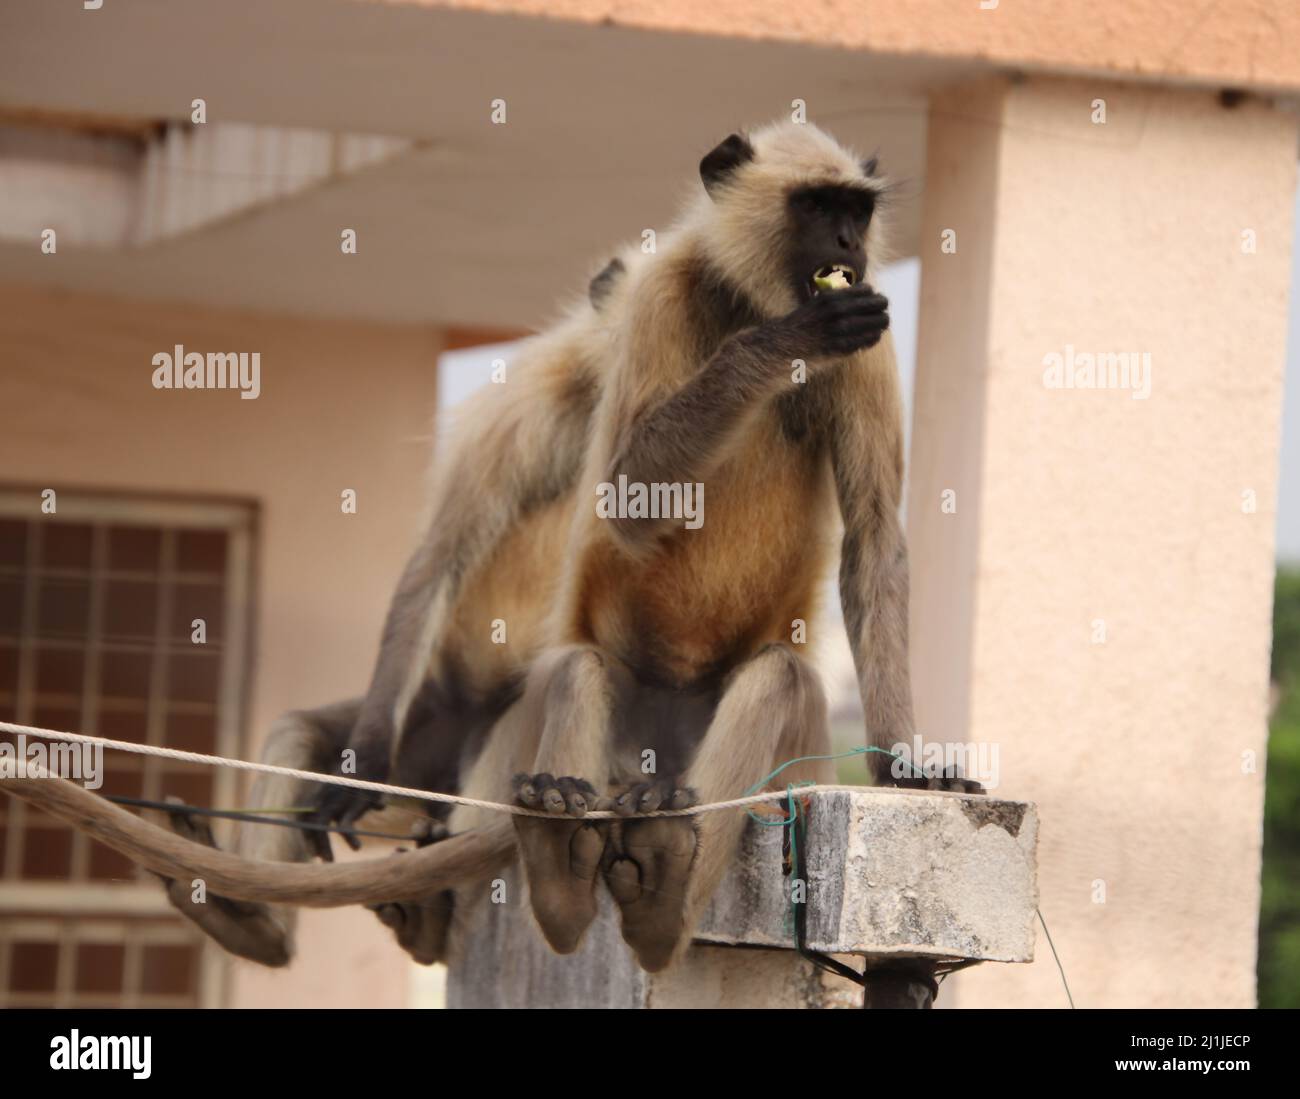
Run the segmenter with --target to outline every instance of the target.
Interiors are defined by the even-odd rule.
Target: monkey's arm
[[[839,582],[845,623],[855,663],[870,745],[888,750],[899,740],[910,744],[914,729],[908,653],[908,609],[909,581],[907,547],[898,518],[903,472],[902,433],[896,369],[891,341],[887,339],[843,366],[831,381],[828,404],[830,459],[844,527]],[[889,781],[890,758],[871,752],[870,765],[878,783]]]
[[[694,363],[658,361],[665,347],[681,348],[690,341],[650,339],[625,351],[614,411],[617,444],[605,473],[611,484],[621,475],[638,484],[702,482],[721,465],[749,418],[759,413],[768,401],[792,386],[796,359],[820,369],[825,363],[876,343],[888,326],[887,299],[864,286],[860,289],[818,296],[784,316],[730,336],[699,370]],[[613,518],[613,529],[630,545],[644,544],[671,523],[671,519]],[[629,325],[633,331],[672,331],[686,323],[684,315],[665,315],[674,308],[671,300],[667,304],[653,303]],[[684,377],[687,381],[674,387],[670,379]]]

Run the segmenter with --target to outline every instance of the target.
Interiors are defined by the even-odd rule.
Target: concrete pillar
[[[1041,903],[1080,1006],[1253,1006],[1278,445],[1296,161],[1296,117],[1257,100],[1226,109],[1211,92],[1035,77],[956,88],[932,100],[921,250],[923,271],[909,511],[914,590],[912,612],[919,729],[930,739],[983,742],[999,750],[1000,796],[1037,801],[1043,821],[1039,859]],[[1065,997],[1045,942],[1033,966],[984,966],[951,978],[948,1003],[1064,1006]],[[1087,353],[1103,364],[1125,388],[1084,388]],[[1074,370],[1075,388],[1053,387],[1053,354]],[[1128,380],[1104,354],[1136,354]],[[941,509],[946,489],[956,490],[956,513]],[[956,232],[956,253],[943,252],[944,230]],[[1150,355],[1149,392],[1141,375],[1141,355]]]

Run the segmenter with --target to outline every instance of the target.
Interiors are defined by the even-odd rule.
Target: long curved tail
[[[427,894],[485,878],[507,866],[515,856],[515,831],[509,819],[460,834],[397,858],[379,858],[336,864],[305,864],[253,860],[198,844],[140,818],[73,783],[57,777],[0,777],[0,791],[23,799],[84,832],[159,875],[184,881],[203,879],[209,892],[237,900],[320,908],[422,899]]]

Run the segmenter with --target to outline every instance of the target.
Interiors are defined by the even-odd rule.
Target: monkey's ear
[[[753,147],[743,135],[733,133],[703,158],[700,164],[700,175],[707,192],[712,195],[735,169],[754,158],[755,154]]]
[[[625,266],[622,260],[616,257],[610,260],[608,264],[592,279],[589,285],[589,300],[594,309],[599,310],[611,292],[616,281],[625,272]]]
[[[866,176],[871,177],[876,175],[878,168],[878,158],[875,154],[863,161],[862,166],[863,171]]]

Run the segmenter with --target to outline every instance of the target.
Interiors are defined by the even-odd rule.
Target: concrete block
[[[864,789],[818,795],[809,817],[807,840],[808,945],[861,969],[863,963],[850,955],[1017,961],[1033,960],[1037,816],[1032,804],[938,793]],[[600,914],[576,953],[562,957],[550,952],[533,922],[519,868],[506,875],[508,904],[484,903],[469,921],[469,931],[449,969],[448,1004],[453,1007],[857,1007],[863,994],[852,982],[820,971],[793,951],[789,879],[782,876],[781,829],[750,822],[735,864],[703,918],[692,949],[678,968],[652,977],[640,970],[620,937],[617,908],[602,888]]]
[[[808,946],[822,952],[1026,962],[1033,960],[1036,875],[1037,816],[1033,804],[941,793],[866,789],[818,795],[810,812],[806,858]],[[716,894],[697,931],[697,939],[720,943],[771,946],[791,946],[790,885],[781,875],[781,829],[750,823],[735,866]]]

